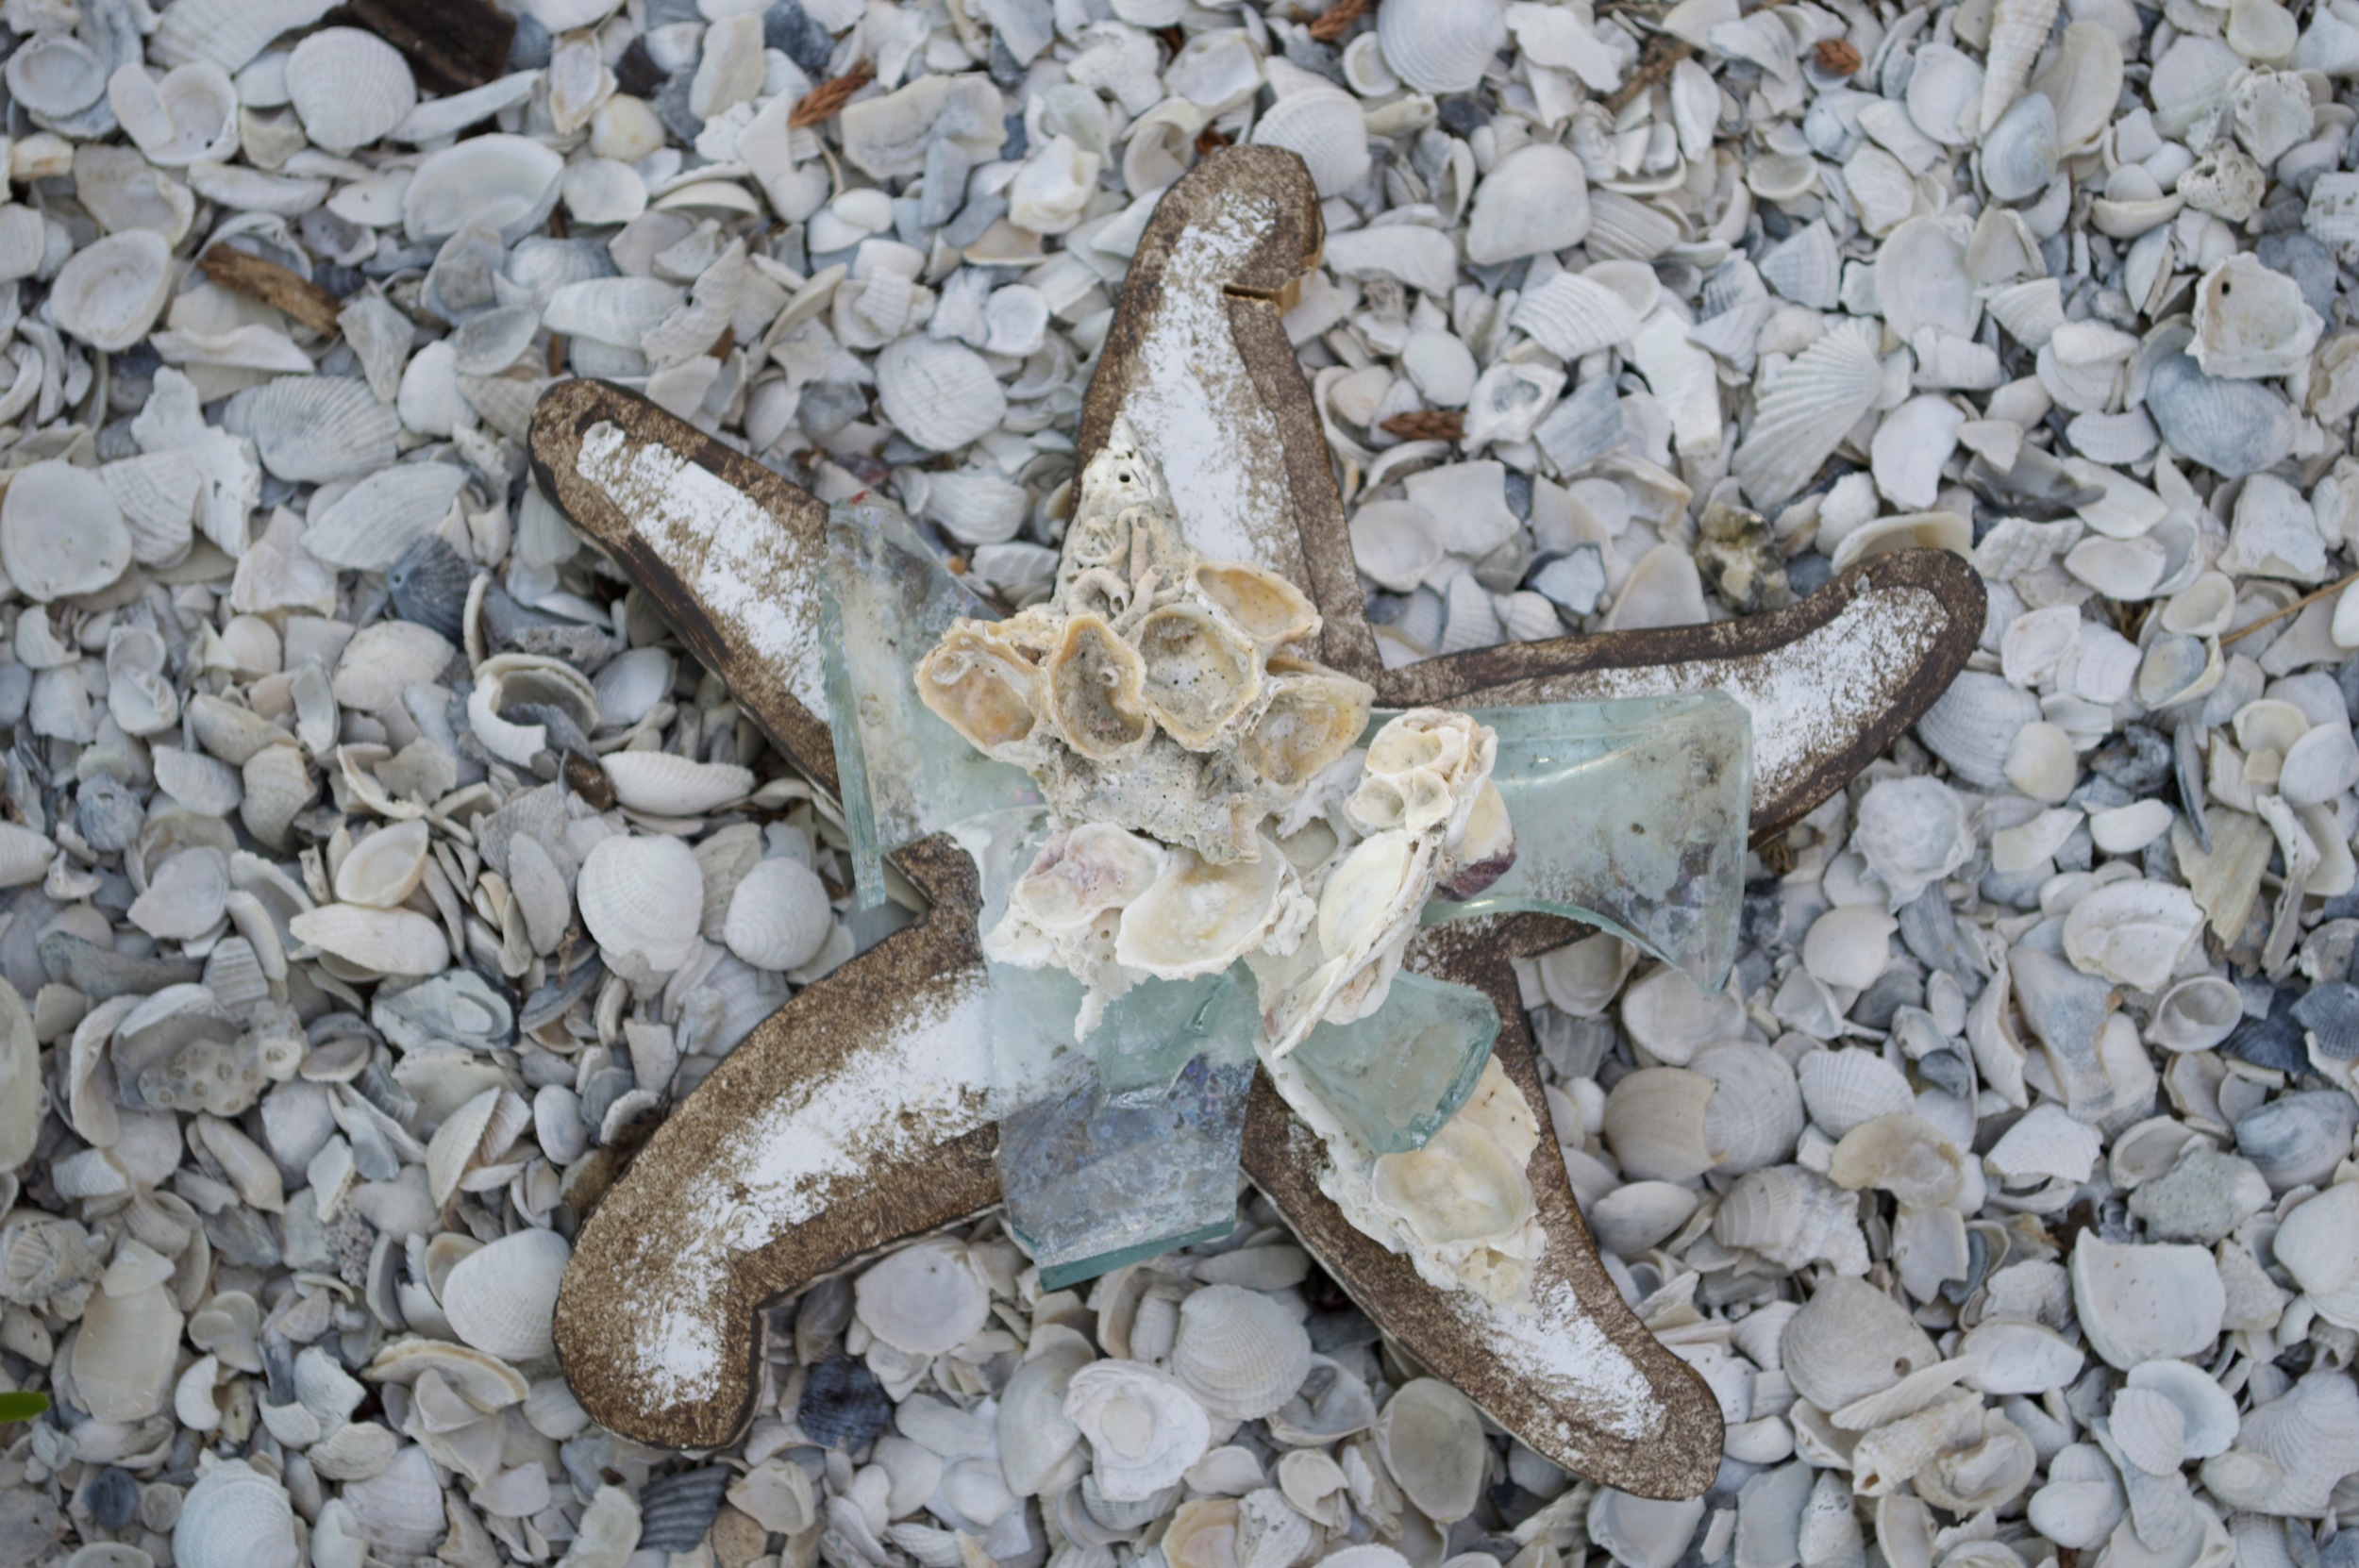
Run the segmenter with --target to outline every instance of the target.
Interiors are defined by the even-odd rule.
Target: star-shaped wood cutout
[[[1321,214],[1308,174],[1292,153],[1246,146],[1214,154],[1167,192],[1141,241],[1083,409],[1077,461],[1085,464],[1122,413],[1163,464],[1184,527],[1210,552],[1256,559],[1307,587],[1325,618],[1319,658],[1375,685],[1380,705],[1476,707],[1725,690],[1754,720],[1754,836],[1772,834],[1834,792],[1939,697],[1975,645],[1985,615],[1981,580],[1955,556],[1913,550],[1865,560],[1791,609],[1711,625],[1504,645],[1384,670],[1377,654],[1321,425],[1280,318],[1293,286],[1320,254]],[[979,1214],[998,1201],[976,876],[968,857],[939,837],[902,848],[895,863],[932,903],[928,914],[795,996],[751,1034],[660,1127],[583,1223],[557,1309],[556,1341],[574,1393],[606,1426],[650,1443],[696,1448],[727,1443],[752,1417],[760,1386],[760,1309],[894,1243]],[[1463,1390],[1501,1426],[1556,1463],[1641,1496],[1691,1497],[1710,1486],[1720,1463],[1721,1410],[1702,1380],[1640,1326],[1599,1263],[1551,1135],[1528,1167],[1548,1239],[1529,1317],[1426,1285],[1411,1265],[1356,1230],[1317,1189],[1320,1145],[1262,1078],[1247,1111],[1243,1166],[1326,1270],[1410,1357]],[[825,558],[825,507],[785,479],[623,390],[577,380],[551,389],[532,423],[533,466],[545,492],[644,588],[793,762],[825,791],[837,788],[821,678],[816,577]],[[1494,1053],[1546,1124],[1546,1103],[1510,959],[1571,941],[1580,926],[1527,913],[1429,928],[1412,948],[1411,968],[1487,990],[1503,1022]]]

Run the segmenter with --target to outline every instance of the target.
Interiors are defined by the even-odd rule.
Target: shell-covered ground
[[[1355,0],[529,0],[490,83],[454,94],[354,21],[410,15],[465,45],[464,10],[279,0],[7,0],[7,202],[0,206],[0,723],[8,731],[0,886],[0,1390],[45,1392],[49,1412],[0,1430],[0,1568],[409,1568],[869,1565],[1240,1568],[1732,1563],[1737,1568],[2348,1565],[2359,1472],[2359,990],[2357,464],[2356,7],[2348,0],[1946,0],[1931,5]],[[1735,981],[1712,997],[1601,938],[1541,958],[1524,976],[1564,1160],[1625,1294],[1718,1394],[1730,1431],[1719,1484],[1691,1504],[1643,1504],[1558,1472],[1388,1348],[1249,1194],[1229,1239],[1050,1293],[993,1221],[917,1244],[776,1310],[762,1406],[740,1444],[694,1458],[644,1449],[590,1425],[555,1370],[548,1323],[571,1229],[626,1152],[768,1011],[897,919],[851,913],[839,827],[644,601],[531,487],[521,441],[536,395],[567,374],[627,384],[820,494],[891,496],[978,582],[1018,603],[1046,592],[1068,500],[1078,404],[1156,196],[1209,148],[1246,141],[1301,152],[1325,199],[1327,255],[1286,320],[1328,430],[1387,658],[1756,612],[1898,544],[1969,553],[1992,594],[1983,648],[1946,700],[1849,790],[1756,854]]]

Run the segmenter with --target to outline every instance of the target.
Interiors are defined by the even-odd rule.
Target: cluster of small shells
[[[8,0],[0,360],[6,822],[0,834],[0,1384],[48,1391],[54,1413],[0,1433],[0,1568],[351,1568],[417,1560],[778,1568],[1163,1562],[1170,1568],[1727,1562],[1745,1568],[2351,1563],[2359,1451],[2354,810],[2359,345],[2339,295],[2359,233],[2350,0],[1737,5],[1124,0],[526,0],[507,75],[436,97],[394,49],[306,0]],[[1721,1484],[1694,1503],[1650,1504],[1567,1477],[1384,1345],[1254,1199],[1228,1240],[1052,1293],[991,1222],[903,1250],[779,1311],[765,1404],[743,1443],[690,1461],[591,1426],[554,1369],[548,1325],[568,1227],[637,1137],[776,1004],[896,918],[845,914],[839,835],[711,676],[524,479],[524,422],[554,375],[613,377],[835,499],[882,488],[1012,602],[1050,591],[1081,388],[1154,198],[1221,141],[1299,151],[1326,197],[1327,254],[1288,319],[1337,460],[1387,658],[1759,609],[1899,544],[1970,551],[1995,602],[1983,655],[1911,741],[1763,853],[1735,983],[1715,997],[1598,938],[1528,966],[1555,1132],[1618,1284],[1719,1394],[1731,1429]],[[192,264],[238,251],[313,287],[265,303]]]

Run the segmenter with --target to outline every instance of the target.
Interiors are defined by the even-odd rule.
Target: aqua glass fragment
[[[1289,1057],[1342,1127],[1374,1154],[1406,1152],[1421,1148],[1464,1102],[1477,1084],[1501,1024],[1494,1001],[1480,990],[1404,971],[1394,977],[1385,1002],[1373,1013],[1349,1024],[1320,1023]]]
[[[1113,1001],[1084,1042],[1074,1030],[1085,988],[1064,971],[987,963],[994,1112],[999,1121],[998,1165],[1010,1229],[1038,1263],[1045,1288],[1060,1289],[1131,1261],[1227,1233],[1234,1224],[1244,1110],[1257,1064],[1258,995],[1244,967],[1185,981],[1146,980]],[[1044,809],[1019,809],[991,813],[957,826],[956,837],[976,859],[984,894],[980,929],[990,930],[1004,910],[1008,891],[1054,826]]]
[[[1707,993],[1723,990],[1735,959],[1749,825],[1752,776],[1751,715],[1724,692],[1479,709],[1472,715],[1499,735],[1494,774],[1515,834],[1515,860],[1505,876],[1469,901],[1429,903],[1424,917],[1429,924],[1522,909],[1555,913],[1607,928],[1683,972]]]
[[[994,611],[955,577],[897,509],[872,501],[831,508],[827,533],[827,566],[820,578],[823,648],[830,726],[859,907],[871,908],[885,902],[883,858],[895,849],[986,811],[1039,800],[1038,792],[1024,771],[979,753],[919,701],[913,680],[915,666],[955,620],[964,617],[995,618]]]

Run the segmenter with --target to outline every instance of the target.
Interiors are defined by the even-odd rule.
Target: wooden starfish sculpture
[[[1242,146],[1213,155],[1165,194],[1140,243],[1082,412],[1077,463],[1086,463],[1122,414],[1162,462],[1183,525],[1199,515],[1244,526],[1253,559],[1307,587],[1324,617],[1318,659],[1375,685],[1380,706],[1498,706],[1724,690],[1754,717],[1753,836],[1773,834],[1838,790],[1934,701],[1964,664],[1984,623],[1983,588],[1959,558],[1918,549],[1865,560],[1793,609],[1718,624],[1511,644],[1383,669],[1368,622],[1322,426],[1281,322],[1285,297],[1321,250],[1320,209],[1305,169],[1291,153]],[[753,1032],[663,1123],[583,1222],[557,1309],[556,1338],[566,1374],[583,1408],[614,1431],[677,1448],[724,1444],[752,1418],[761,1386],[760,1309],[896,1243],[974,1216],[999,1201],[976,872],[967,856],[940,836],[901,848],[893,861],[932,905],[928,914],[796,994]],[[1561,945],[1582,928],[1550,915],[1518,914],[1428,928],[1411,949],[1411,968],[1488,991],[1503,1024],[1493,1050],[1544,1125],[1529,1172],[1548,1238],[1528,1316],[1430,1287],[1401,1259],[1357,1230],[1317,1187],[1321,1144],[1261,1078],[1247,1111],[1242,1166],[1329,1273],[1411,1359],[1458,1386],[1503,1427],[1558,1464],[1645,1497],[1691,1497],[1710,1486],[1719,1467],[1722,1413],[1704,1382],[1640,1326],[1598,1260],[1558,1154],[1510,959]],[[823,791],[836,790],[817,632],[826,508],[785,479],[621,389],[579,379],[551,389],[532,422],[532,462],[545,492],[648,592],[785,755]]]

